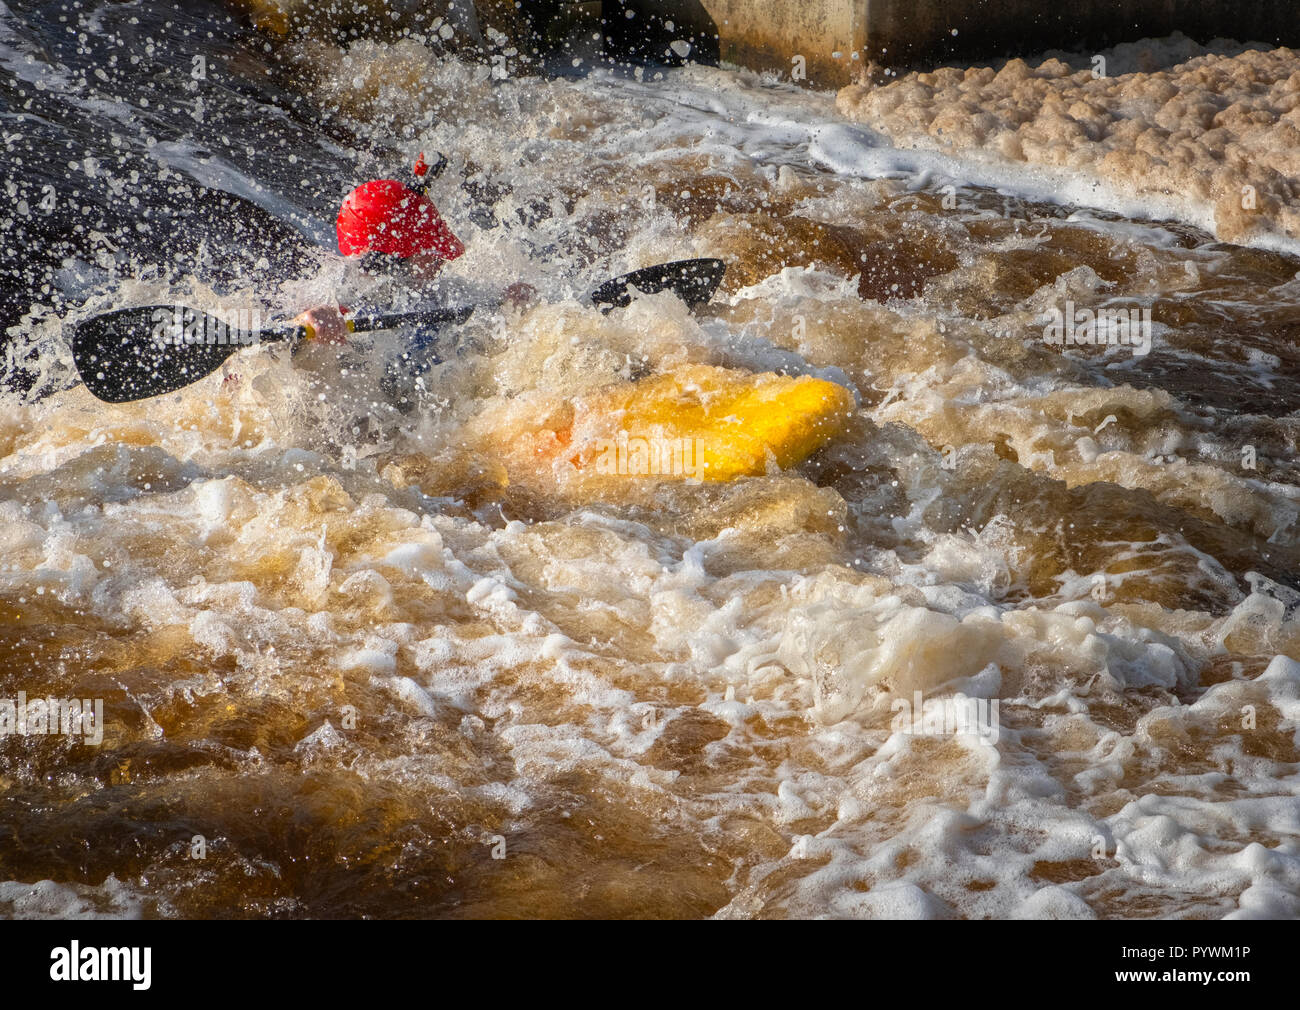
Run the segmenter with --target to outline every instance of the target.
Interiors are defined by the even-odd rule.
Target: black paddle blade
[[[666,290],[672,291],[692,309],[709,302],[720,283],[727,267],[721,259],[702,258],[678,261],[647,267],[613,279],[603,284],[591,294],[591,301],[603,312],[629,305],[636,290],[651,295]]]
[[[85,385],[98,399],[112,403],[130,402],[169,393],[195,382],[216,370],[236,349],[276,335],[238,326],[233,328],[223,319],[179,306],[166,305],[125,308],[78,323],[72,341],[73,360]]]

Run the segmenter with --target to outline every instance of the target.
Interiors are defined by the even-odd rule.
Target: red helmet
[[[337,234],[340,253],[351,256],[374,251],[405,258],[432,249],[444,260],[452,260],[463,254],[464,246],[442,219],[432,201],[426,196],[395,180],[384,179],[367,182],[357,187],[344,199],[337,220]]]

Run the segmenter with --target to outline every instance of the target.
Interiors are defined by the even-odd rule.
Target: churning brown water
[[[451,273],[498,285],[527,279],[545,298],[526,313],[477,313],[416,413],[363,427],[369,387],[330,351],[281,358],[259,349],[182,393],[123,407],[97,403],[82,387],[0,407],[0,697],[104,699],[103,740],[8,734],[0,746],[0,915],[898,917],[1300,915],[1300,603],[1296,405],[1300,405],[1300,283],[1292,222],[1270,201],[1295,178],[1260,186],[1267,228],[1210,235],[1219,191],[1187,192],[1181,220],[1146,220],[1142,187],[1119,171],[1090,206],[1085,158],[1013,158],[985,135],[927,147],[928,126],[971,99],[1015,121],[1010,104],[914,80],[942,110],[854,91],[840,101],[745,72],[704,68],[501,81],[408,39],[392,44],[298,44],[294,87],[336,124],[329,171],[311,148],[265,142],[279,164],[262,205],[304,207],[328,237],[329,205],[361,177],[397,173],[421,147],[453,157],[433,196],[470,249]],[[630,477],[593,481],[539,450],[576,400],[615,382],[696,365],[823,375],[850,385],[861,402],[849,431],[799,469],[720,485]],[[104,258],[78,318],[126,304],[253,305],[279,317],[332,297],[342,266],[325,254],[273,286],[254,268],[219,291],[203,276]],[[695,254],[727,260],[723,291],[695,316],[666,294],[603,317],[578,296],[617,271]],[[190,146],[173,140],[148,148],[173,174],[256,195],[258,176],[229,152],[259,144],[255,129],[218,141],[196,121]],[[980,714],[979,733],[928,732],[915,694]],[[260,50],[251,42],[212,65],[259,98]],[[59,366],[61,321],[37,311],[20,328]],[[11,40],[15,81],[65,88]],[[1170,42],[1114,87],[1147,96]],[[1150,145],[1141,148],[1180,179],[1218,171]],[[87,75],[85,88],[129,119],[135,97]],[[1294,98],[1300,102],[1300,59],[1283,50],[1267,57]],[[1097,142],[1085,124],[1051,139],[1068,155]],[[496,225],[480,216],[462,176],[489,188]],[[145,20],[158,46],[183,44],[178,28]],[[1123,326],[1094,324],[1100,309],[1124,311]]]

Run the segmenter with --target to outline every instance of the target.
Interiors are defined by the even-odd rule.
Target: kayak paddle
[[[71,345],[76,368],[91,394],[109,403],[133,402],[179,390],[213,373],[239,348],[258,343],[301,340],[310,336],[308,329],[288,322],[260,330],[234,328],[217,316],[181,306],[155,305],[120,309],[77,323]],[[634,290],[652,294],[670,289],[693,309],[710,300],[725,273],[725,263],[716,259],[692,259],[651,266],[617,277],[599,286],[589,298],[603,313],[630,304]],[[411,325],[435,326],[464,323],[476,308],[472,306],[360,317],[347,320],[350,331],[359,332]]]

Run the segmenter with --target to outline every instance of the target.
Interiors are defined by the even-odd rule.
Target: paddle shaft
[[[419,324],[437,325],[461,321],[474,311],[475,306],[466,306],[453,309],[443,309],[383,314],[371,314],[346,318],[345,322],[349,333],[366,332]],[[256,342],[300,341],[314,338],[309,327],[292,323],[282,323],[259,332]]]

